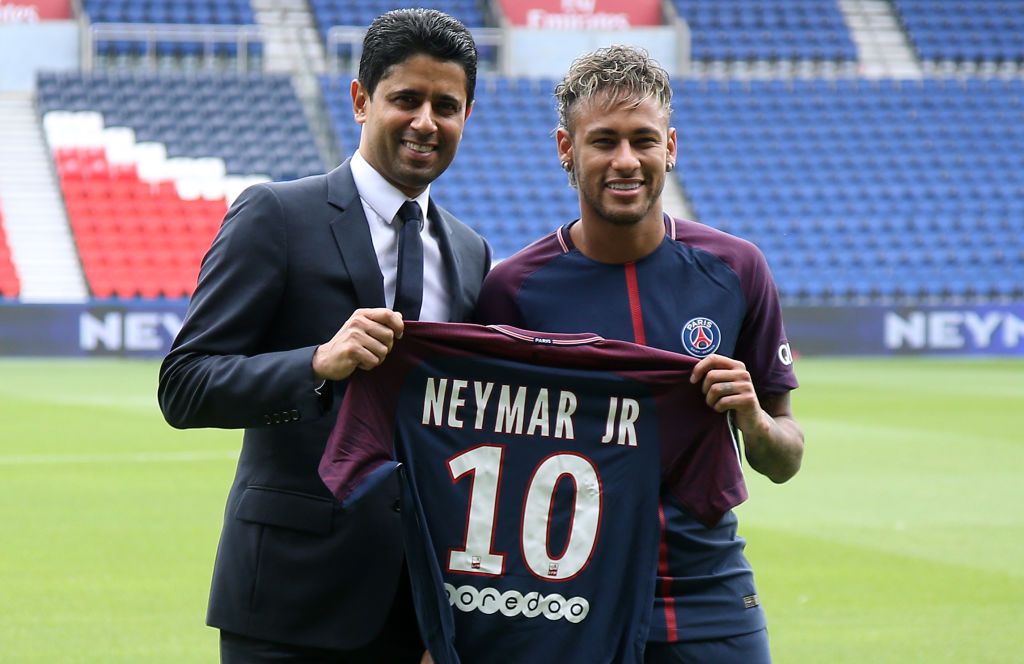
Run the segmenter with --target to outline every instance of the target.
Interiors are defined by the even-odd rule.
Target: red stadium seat
[[[61,149],[54,152],[69,219],[90,290],[97,297],[186,297],[194,290],[200,263],[218,230],[227,208],[225,198],[182,200],[170,179],[154,183],[140,181],[136,165],[109,164],[102,149],[94,148]]]
[[[15,270],[7,240],[4,225],[4,217],[1,209],[0,212],[0,297],[13,298],[18,296],[20,292],[20,283]],[[2,206],[2,201],[0,201],[0,206]]]

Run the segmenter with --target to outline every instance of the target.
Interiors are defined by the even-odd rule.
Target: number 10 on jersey
[[[561,581],[571,579],[586,567],[594,551],[599,533],[602,495],[600,477],[593,463],[581,455],[567,452],[555,453],[543,459],[535,468],[525,488],[501,487],[505,448],[498,445],[482,445],[460,453],[447,461],[448,469],[453,483],[468,478],[471,483],[467,512],[464,548],[450,550],[446,567],[451,572],[500,577],[505,572],[506,554],[494,551],[495,528],[510,528],[512,524],[497,524],[499,499],[520,499],[516,496],[501,495],[523,490],[523,509],[518,527],[522,558],[529,571],[538,578]],[[552,552],[550,523],[555,507],[555,495],[562,481],[571,483],[573,494],[568,532],[561,552]]]

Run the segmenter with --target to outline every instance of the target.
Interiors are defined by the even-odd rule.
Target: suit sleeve
[[[317,417],[329,406],[328,399],[319,397],[315,390],[319,384],[310,365],[315,346],[265,353],[264,335],[271,325],[283,295],[288,266],[287,235],[282,207],[274,191],[265,185],[257,185],[242,193],[230,210],[202,264],[199,280],[182,327],[160,369],[158,399],[166,421],[176,428],[212,427],[239,428]]]

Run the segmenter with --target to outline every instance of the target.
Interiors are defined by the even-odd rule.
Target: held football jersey
[[[414,599],[423,635],[437,663],[641,663],[648,633],[659,544],[658,488],[666,484],[680,503],[710,527],[746,497],[737,450],[725,417],[708,408],[699,389],[688,382],[693,358],[590,335],[543,335],[514,328],[411,321],[380,368],[354,374],[320,466],[321,478],[338,499],[348,505],[398,469],[403,489],[403,518]]]
[[[619,339],[700,358],[716,353],[744,361],[759,395],[785,392],[797,387],[776,289],[763,254],[751,243],[694,222],[673,219],[665,215],[665,239],[654,252],[640,260],[619,265],[604,264],[587,258],[573,245],[568,224],[495,266],[484,282],[474,321],[485,324],[506,324],[553,333],[592,332],[609,339]],[[737,535],[736,516],[730,512],[714,528],[701,523],[670,491],[663,494],[660,517],[663,541],[650,639],[661,642],[713,639],[753,632],[766,626],[750,567],[742,552],[746,542]]]

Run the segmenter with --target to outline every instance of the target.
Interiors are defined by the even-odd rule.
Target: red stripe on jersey
[[[634,262],[629,262],[624,265],[631,319],[633,328],[634,338],[634,344],[643,345],[646,343],[637,277],[636,266]]]
[[[664,614],[666,629],[666,642],[678,642],[678,629],[676,621],[675,599],[672,595],[671,583],[672,579],[669,568],[666,520],[663,505],[659,502],[658,508],[661,533],[659,548],[658,575],[658,595],[664,601]]]

